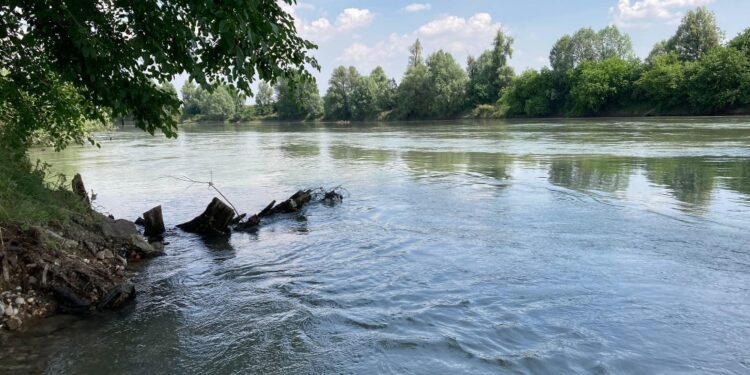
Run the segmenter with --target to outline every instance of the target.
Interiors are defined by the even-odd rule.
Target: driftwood
[[[233,227],[237,230],[251,230],[257,228],[261,222],[261,218],[273,216],[279,214],[291,213],[298,212],[302,209],[304,205],[310,202],[312,198],[312,190],[300,190],[286,200],[278,204],[277,205],[275,200],[273,201],[257,214],[253,215],[245,221],[244,220]]]
[[[72,181],[72,188],[73,192],[81,198],[86,204],[90,206],[91,201],[80,174],[76,174]]]
[[[161,240],[166,230],[163,220],[162,209],[160,205],[159,205],[143,213],[143,217],[144,235],[150,239]]]
[[[177,225],[177,227],[187,232],[208,235],[224,235],[229,233],[229,226],[235,216],[235,210],[223,202],[219,199],[215,197],[201,215],[188,222]]]

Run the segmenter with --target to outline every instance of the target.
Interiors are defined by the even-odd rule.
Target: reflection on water
[[[303,214],[274,221],[252,233],[235,233],[231,238],[207,240],[173,231],[166,255],[144,266],[138,276],[138,302],[127,310],[87,320],[53,319],[27,334],[0,338],[0,373],[280,373],[746,373],[750,371],[750,177],[750,121],[746,118],[703,119],[502,121],[340,125],[298,124],[195,125],[184,127],[177,141],[126,131],[101,136],[102,149],[72,148],[59,154],[41,150],[35,153],[69,175],[80,170],[88,186],[98,193],[97,205],[117,216],[132,218],[160,203],[169,227],[200,213],[214,194],[203,186],[186,186],[166,177],[173,174],[213,180],[241,211],[254,212],[300,188],[343,185],[351,194],[340,206],[311,205]]]

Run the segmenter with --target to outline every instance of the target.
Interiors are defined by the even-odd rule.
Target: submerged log
[[[90,207],[91,201],[80,174],[76,174],[72,181],[72,189],[74,193],[78,196]]]
[[[293,195],[285,201],[278,204],[271,209],[271,214],[286,213],[290,213],[297,212],[306,204],[312,199],[311,193],[312,192],[308,190],[304,191],[300,190]]]
[[[188,222],[177,225],[177,227],[187,232],[208,235],[223,235],[229,233],[229,225],[235,216],[235,210],[217,198],[214,198],[202,214]]]
[[[150,239],[157,239],[155,240],[163,239],[163,235],[166,231],[163,220],[162,209],[160,205],[159,205],[143,213],[144,235]]]
[[[246,221],[242,221],[233,226],[235,230],[248,231],[256,229],[261,224],[261,218],[268,217],[279,214],[299,212],[303,206],[311,201],[312,195],[310,190],[300,190],[293,195],[288,199],[278,204],[277,205],[275,200],[273,201],[257,214],[251,216]]]

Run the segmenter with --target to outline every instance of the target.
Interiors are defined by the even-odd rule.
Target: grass
[[[65,181],[64,176],[59,176],[56,183],[48,183],[45,179],[49,173],[46,164],[38,163],[32,164],[26,156],[0,148],[0,223],[19,225],[23,227],[48,224],[52,222],[65,223],[71,216],[85,212],[84,203],[70,191],[63,188]]]

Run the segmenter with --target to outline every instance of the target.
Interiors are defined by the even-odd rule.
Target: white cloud
[[[633,0],[618,0],[617,5],[610,8],[610,13],[613,19],[614,24],[623,27],[647,27],[654,21],[668,22],[672,23],[678,21],[683,15],[683,11],[687,9],[709,4],[716,0]]]
[[[416,30],[416,35],[425,39],[428,45],[432,44],[453,52],[459,52],[478,53],[488,48],[498,29],[504,28],[501,23],[493,23],[491,15],[487,13],[476,13],[468,19],[454,16],[445,16],[423,25]]]
[[[339,14],[336,20],[336,26],[341,31],[345,31],[366,26],[369,25],[374,17],[374,14],[367,9],[352,8],[348,8]]]
[[[380,60],[380,65],[390,65],[392,58],[400,56],[406,56],[410,44],[413,43],[413,38],[408,35],[400,35],[392,32],[387,39],[379,42],[371,47],[359,42],[355,42],[344,50],[337,60],[350,64],[356,64],[366,70],[375,67]]]
[[[427,23],[408,34],[392,34],[386,39],[371,45],[356,42],[347,47],[337,59],[341,63],[358,65],[364,72],[378,65],[387,66],[393,64],[401,66],[407,63],[408,47],[419,37],[423,45],[425,58],[431,53],[439,49],[443,49],[452,52],[460,63],[469,54],[476,55],[490,48],[494,37],[498,29],[503,29],[507,31],[499,22],[493,22],[492,17],[487,13],[478,13],[466,19],[454,16],[445,16]]]
[[[417,12],[431,9],[431,4],[427,3],[413,3],[404,7],[403,10],[407,12]]]

